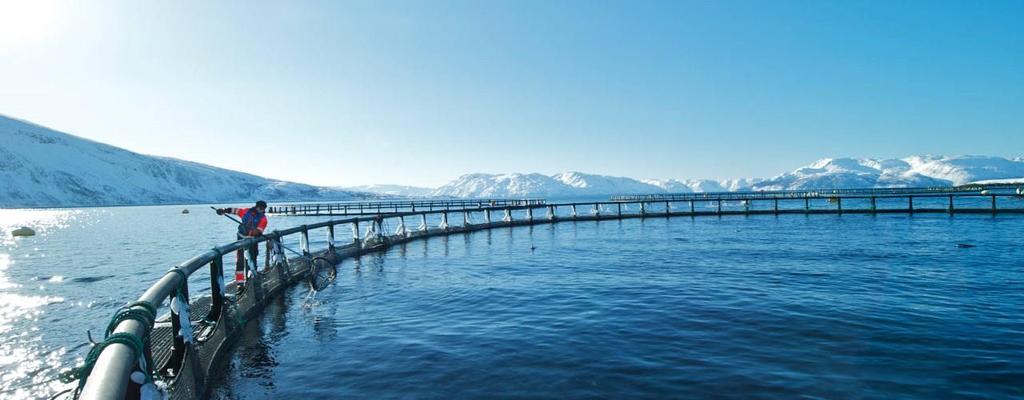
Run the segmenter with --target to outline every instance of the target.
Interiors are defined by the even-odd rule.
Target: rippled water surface
[[[297,289],[273,305],[240,345],[214,398],[380,398],[589,397],[878,398],[1011,398],[1024,396],[1024,303],[1020,241],[1024,217],[878,216],[790,216],[774,217],[678,218],[575,223],[499,230],[412,243],[381,254],[343,262],[337,282],[309,303],[306,289]],[[960,248],[956,243],[971,243],[978,247]]]
[[[291,289],[250,326],[211,395],[215,398],[335,398],[625,397],[838,398],[1024,398],[1024,252],[1020,247],[1024,216],[917,215],[815,216],[679,218],[570,223],[496,230],[409,243],[380,254],[344,261],[334,284],[311,299],[305,286]],[[51,381],[56,372],[79,361],[87,352],[85,329],[100,335],[114,309],[136,297],[170,267],[233,236],[231,224],[192,205],[193,214],[180,215],[180,207],[137,207],[72,210],[0,210],[0,398],[39,398],[66,387]],[[39,236],[11,239],[9,230],[22,225],[36,226]],[[297,225],[310,220],[272,217],[271,229]]]
[[[119,306],[134,300],[170,268],[202,251],[234,240],[234,226],[205,206],[163,206],[159,207],[131,207],[23,210],[0,209],[0,398],[44,398],[69,386],[54,381],[58,373],[79,363],[88,351],[87,330],[91,330],[95,339],[101,339],[108,321]],[[270,228],[282,228],[305,223],[308,219],[272,220]],[[30,237],[12,237],[11,231],[22,226],[33,227],[38,235]],[[209,292],[209,288],[195,287],[195,293]],[[192,214],[181,214],[182,208],[191,208]]]

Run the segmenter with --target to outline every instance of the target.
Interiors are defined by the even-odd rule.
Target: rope
[[[179,285],[179,289],[185,285],[187,281],[188,277],[188,275],[185,271],[181,269],[176,267],[169,270],[168,273],[177,273],[181,276],[182,280],[180,284]]]
[[[64,383],[70,383],[78,380],[79,384],[74,390],[73,399],[78,397],[94,367],[99,356],[106,347],[114,343],[120,343],[131,347],[134,352],[134,357],[139,358],[145,365],[140,367],[144,368],[147,380],[152,382],[152,374],[149,366],[153,364],[144,350],[156,317],[156,308],[152,303],[145,301],[135,301],[120,308],[111,319],[105,332],[104,341],[93,346],[86,358],[82,366],[64,372],[59,375],[59,379]],[[123,332],[114,333],[117,325],[126,320],[136,320],[145,327],[145,333],[142,339],[132,334]]]
[[[116,312],[109,322],[105,333],[105,337],[109,337],[113,332],[117,325],[124,321],[129,319],[138,321],[146,327],[148,333],[152,328],[156,318],[156,307],[152,304],[146,301],[136,301],[121,308]]]
[[[85,360],[82,366],[60,374],[63,383],[71,383],[78,379],[79,383],[73,394],[73,398],[77,399],[85,385],[102,351],[108,346],[116,343],[128,346],[133,350],[135,359],[144,354],[144,345],[142,340],[133,334],[123,332],[119,332],[106,337],[104,341],[92,347]],[[148,380],[152,380],[151,371],[145,371]]]

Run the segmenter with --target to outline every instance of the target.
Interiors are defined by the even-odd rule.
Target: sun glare
[[[0,0],[0,51],[36,43],[52,35],[58,26],[58,5],[55,1],[43,0]]]

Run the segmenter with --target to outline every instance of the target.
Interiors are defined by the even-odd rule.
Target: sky
[[[104,1],[0,1],[0,113],[145,154],[175,157],[275,178],[322,185],[401,184],[435,187],[466,173],[539,172],[549,174],[570,170],[640,178],[728,178],[775,175],[826,157],[899,157],[918,154],[1024,156],[1024,23],[1024,1],[497,1]]]

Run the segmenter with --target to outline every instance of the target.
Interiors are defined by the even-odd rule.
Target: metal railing
[[[685,193],[655,194],[620,195],[612,196],[611,201],[660,201],[719,200],[797,199],[810,198],[826,198],[845,197],[849,198],[892,197],[902,197],[911,195],[920,196],[969,195],[980,195],[985,189],[1009,189],[1015,187],[1011,185],[968,185],[970,186],[946,187],[879,188],[830,189],[780,190],[725,192],[707,192]]]
[[[529,199],[457,199],[413,200],[368,201],[352,202],[314,203],[281,204],[268,207],[268,214],[319,216],[370,215],[408,211],[413,212],[417,211],[479,209],[510,206],[514,207],[542,205],[547,202],[543,199]]]

